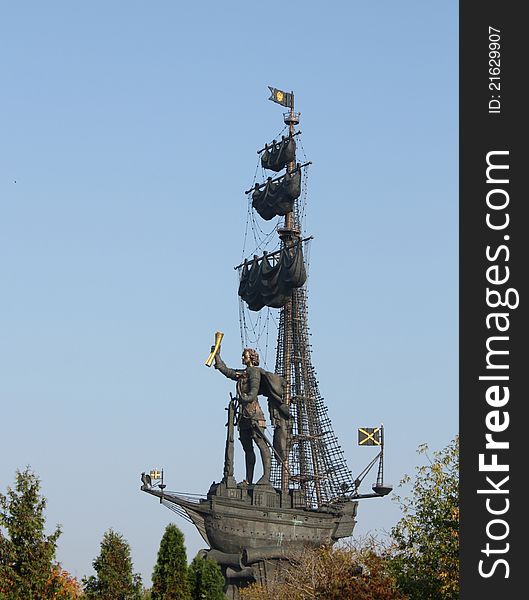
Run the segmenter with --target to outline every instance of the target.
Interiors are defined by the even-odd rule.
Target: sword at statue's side
[[[211,348],[211,352],[208,358],[205,363],[206,366],[210,368],[213,363],[214,359],[220,348],[222,339],[224,335],[222,332],[215,332],[215,344]]]

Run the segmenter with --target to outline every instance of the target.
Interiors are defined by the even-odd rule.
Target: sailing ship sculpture
[[[296,130],[300,116],[294,109],[294,94],[271,88],[270,99],[288,109],[283,115],[288,134],[266,145],[258,152],[263,169],[284,173],[250,189],[252,207],[265,222],[279,216],[283,221],[278,225],[279,250],[254,256],[236,267],[240,274],[238,294],[248,311],[279,309],[275,373],[260,368],[258,353],[252,348],[243,348],[243,369],[229,369],[220,356],[223,334],[218,332],[206,363],[236,382],[236,395],[230,395],[223,476],[220,482],[212,484],[205,498],[166,491],[162,472],[142,473],[142,490],[159,498],[160,502],[194,523],[209,548],[203,554],[217,561],[225,575],[227,597],[238,598],[238,589],[254,581],[262,583],[281,576],[282,565],[293,560],[308,546],[331,545],[353,533],[359,498],[385,496],[392,488],[383,484],[383,429],[371,430],[365,439],[380,446],[380,452],[355,480],[352,475],[336,437],[319,389],[311,359],[307,313],[306,271],[303,248],[309,238],[302,239],[301,216],[297,203],[301,193],[302,171],[309,163],[296,163]],[[238,484],[234,476],[234,427],[238,428],[245,455],[246,479]],[[371,493],[359,494],[359,484],[378,459],[378,478]],[[258,398],[266,397],[274,433],[271,441],[266,432],[264,415]],[[259,449],[264,474],[254,484],[255,447]]]

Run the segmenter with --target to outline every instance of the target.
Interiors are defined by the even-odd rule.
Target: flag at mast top
[[[271,92],[270,100],[289,108],[292,110],[294,109],[294,96],[293,92],[285,92],[274,87],[268,86]]]

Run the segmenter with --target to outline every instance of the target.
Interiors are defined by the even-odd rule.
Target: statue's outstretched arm
[[[226,366],[220,355],[220,350],[215,356],[215,361],[214,368],[220,371],[224,375],[228,378],[236,381],[240,378],[241,371],[232,369]]]

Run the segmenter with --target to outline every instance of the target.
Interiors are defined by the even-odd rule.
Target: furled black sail
[[[291,173],[287,173],[282,177],[274,181],[270,177],[262,188],[257,183],[252,196],[252,205],[254,208],[264,220],[270,220],[276,216],[284,216],[293,210],[294,202],[299,196],[301,192],[301,172],[299,168]]]
[[[265,253],[260,260],[255,256],[252,261],[245,261],[242,270],[238,293],[252,311],[259,311],[265,306],[276,308],[282,307],[291,296],[293,289],[301,287],[305,282],[307,277],[303,257],[302,246],[299,241],[293,247],[283,248],[275,262]]]
[[[294,138],[282,136],[282,139],[279,143],[274,140],[270,146],[266,145],[264,151],[261,156],[261,164],[263,168],[277,172],[286,166],[291,161],[295,160],[296,146]]]

